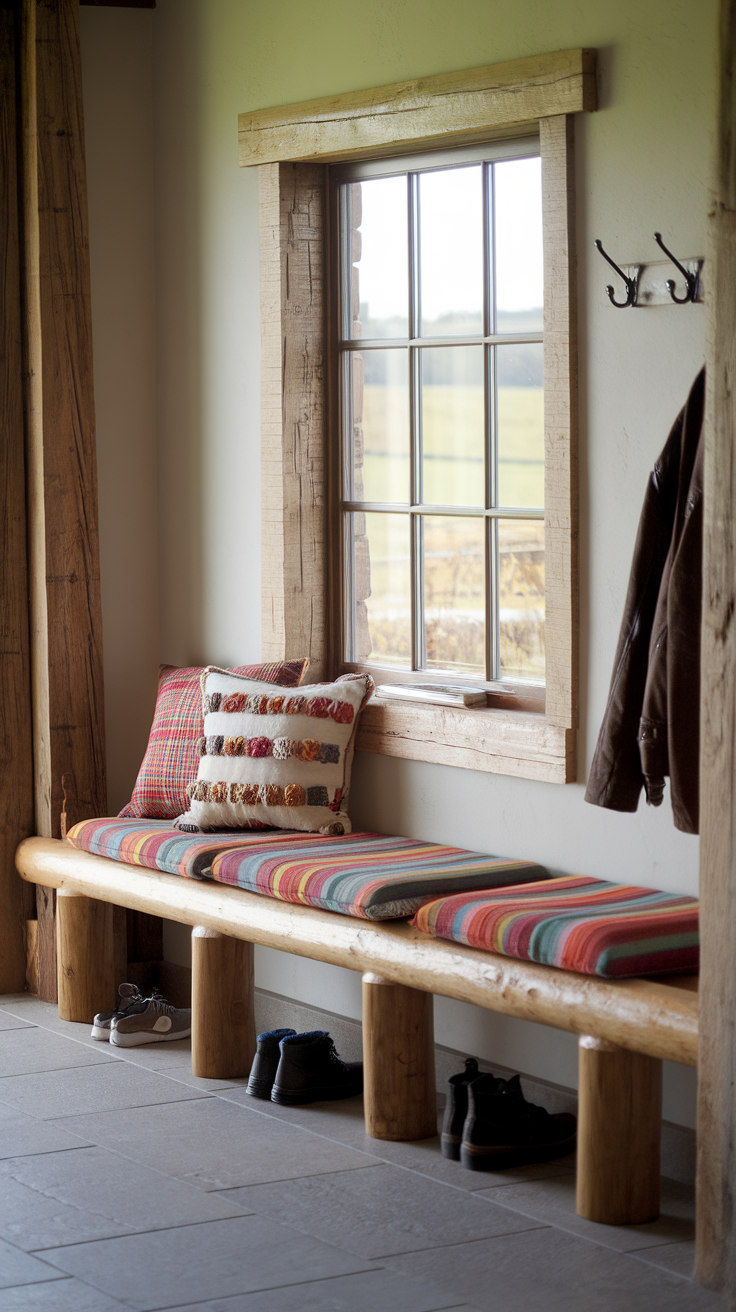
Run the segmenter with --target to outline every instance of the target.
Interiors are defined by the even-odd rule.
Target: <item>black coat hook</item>
[[[660,232],[654,232],[654,238],[662,250],[682,274],[686,284],[686,293],[684,297],[678,297],[675,293],[675,283],[674,279],[668,279],[665,284],[672,300],[676,304],[685,304],[696,301],[698,286],[698,273],[692,273],[688,271],[665,245]]]
[[[626,299],[622,301],[616,301],[613,286],[607,285],[606,290],[611,304],[618,308],[626,308],[636,304],[638,291],[639,273],[633,278],[628,277],[606,252],[603,247],[600,239],[596,239],[594,243],[599,252],[623,280],[626,287]]]

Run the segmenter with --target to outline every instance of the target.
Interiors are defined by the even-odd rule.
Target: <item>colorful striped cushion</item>
[[[698,903],[694,898],[583,877],[552,878],[534,889],[507,887],[503,893],[462,893],[425,904],[413,918],[414,927],[432,935],[485,950],[579,972],[613,978],[696,972],[699,964]]]
[[[159,685],[154,716],[147,747],[130,802],[119,814],[124,818],[151,818],[173,820],[186,811],[189,803],[186,788],[197,776],[203,727],[202,703],[200,683],[203,667],[177,667],[161,665],[159,675]],[[304,659],[240,667],[234,672],[283,687],[298,687],[308,661]]]
[[[195,835],[175,830],[163,822],[116,819],[83,821],[70,831],[69,840],[76,847],[119,861],[194,878],[210,878],[285,901],[319,907],[355,917],[377,920],[408,916],[429,899],[443,892],[502,886],[549,878],[543,867],[517,860],[507,860],[447,846],[365,832],[339,837],[280,830],[235,833],[230,830]]]

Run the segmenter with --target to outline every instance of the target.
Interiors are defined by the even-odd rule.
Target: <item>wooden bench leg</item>
[[[611,1042],[583,1035],[579,1041],[579,1096],[577,1194],[577,1214],[590,1220],[609,1225],[640,1224],[655,1220],[659,1215],[662,1060],[626,1050]]]
[[[195,1076],[218,1079],[240,1078],[248,1075],[255,1054],[256,1044],[254,1009],[254,947],[252,943],[228,936],[198,925],[192,932],[192,1069]]]
[[[57,890],[57,926],[58,1011],[61,1019],[80,1022],[91,1022],[97,1012],[111,1009],[115,1006],[116,988],[114,946],[112,904],[68,892],[62,887]]]
[[[433,1022],[433,996],[428,993],[393,983],[376,974],[368,973],[363,976],[363,1028],[365,1131],[371,1137],[382,1140],[407,1141],[431,1137],[437,1134],[437,1122]]]

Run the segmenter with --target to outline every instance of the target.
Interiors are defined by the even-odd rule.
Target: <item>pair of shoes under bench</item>
[[[442,1155],[460,1161],[469,1170],[495,1170],[547,1161],[572,1153],[576,1145],[576,1118],[568,1113],[551,1114],[524,1098],[518,1074],[507,1080],[480,1073],[475,1058],[466,1059],[465,1071],[451,1078],[441,1137]]]
[[[119,998],[118,1008],[114,1012],[100,1013],[95,1016],[91,1036],[97,1039],[107,1038],[113,1046],[132,1047],[187,1038],[191,1033],[191,1010],[175,1008],[157,991],[146,997],[141,994],[135,985],[123,984],[118,988]]]
[[[339,1057],[328,1031],[315,1031],[298,1034],[292,1029],[280,1029],[260,1034],[247,1088],[249,1095],[287,1106],[297,1106],[315,1102],[349,1098],[361,1092],[363,1087],[363,1067],[361,1062],[345,1062]]]

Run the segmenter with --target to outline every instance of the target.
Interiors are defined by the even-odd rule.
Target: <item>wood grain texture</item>
[[[697,994],[653,980],[604,980],[488,953],[428,937],[403,922],[372,923],[313,908],[289,904],[215,883],[206,884],[113,861],[78,850],[56,840],[29,837],[19,847],[15,861],[22,878],[51,887],[59,887],[258,943],[302,956],[384,976],[387,980],[580,1034],[593,1033],[629,1049],[691,1065],[697,1064]]]
[[[736,956],[736,0],[721,0],[715,168],[707,250],[710,288],[707,305],[707,372],[705,426],[703,619],[701,692],[700,863],[701,1005],[701,1072],[698,1084],[696,1276],[703,1284],[723,1289],[736,1302],[736,1063],[736,982],[733,966]]]
[[[435,144],[452,145],[487,139],[491,130],[596,108],[595,51],[576,49],[398,83],[365,91],[351,92],[297,104],[247,112],[239,116],[240,166],[257,165],[290,160],[343,160]]]
[[[607,1225],[642,1224],[656,1220],[659,1216],[662,1083],[662,1062],[652,1057],[624,1050],[613,1043],[585,1035],[579,1041],[579,1087],[577,1154],[577,1213],[588,1220]]]
[[[43,460],[48,652],[50,779],[48,783],[50,833],[57,834],[62,805],[62,774],[69,778],[68,824],[106,812],[106,781],[95,429],[93,385],[89,246],[77,0],[37,0],[37,98],[39,251],[43,386]]]
[[[0,703],[2,707],[0,735],[0,993],[23,991],[26,977],[25,926],[34,904],[33,890],[23,887],[15,871],[14,852],[17,842],[34,831],[33,774],[25,494],[24,414],[21,292],[21,235],[19,229],[19,193],[21,182],[18,154],[19,126],[19,89],[17,84],[18,36],[15,6],[0,6],[0,328],[2,347],[0,354],[0,487],[2,498],[0,521]]]
[[[49,836],[59,834],[63,775],[68,780],[68,824],[106,811],[105,749],[88,229],[77,0],[22,0],[22,70],[27,492],[36,831]],[[51,1001],[56,997],[55,939],[50,906],[38,903],[40,996]]]
[[[196,926],[192,933],[192,1071],[195,1076],[216,1079],[230,1079],[248,1077],[256,1049],[254,1005],[254,949],[252,944],[217,932],[203,926]]]
[[[545,426],[545,574],[546,716],[548,723],[576,730],[578,714],[578,603],[577,312],[575,221],[574,152],[574,119],[567,114],[540,121],[544,226],[544,404]]]
[[[372,1138],[391,1141],[412,1141],[433,1137],[437,1135],[437,1115],[432,994],[390,982],[375,973],[368,972],[362,978],[362,1027],[364,1078],[364,1104],[366,1133]]]
[[[326,656],[326,517],[325,276],[326,172],[320,165],[278,164],[264,167],[259,173],[259,211],[261,276],[262,597],[262,656],[265,661],[309,656],[310,664],[306,677],[310,682],[324,677]]]
[[[357,750],[557,783],[568,782],[575,778],[574,733],[556,725],[551,725],[541,715],[521,712],[505,712],[480,708],[454,708],[395,702],[373,698],[362,712],[356,740]]]
[[[113,909],[110,904],[87,896],[80,896],[61,889],[57,896],[58,967],[59,972],[58,989],[59,1017],[63,1020],[91,1023],[97,1012],[111,1010],[115,1007],[117,984],[114,973],[112,945],[113,939]]]

